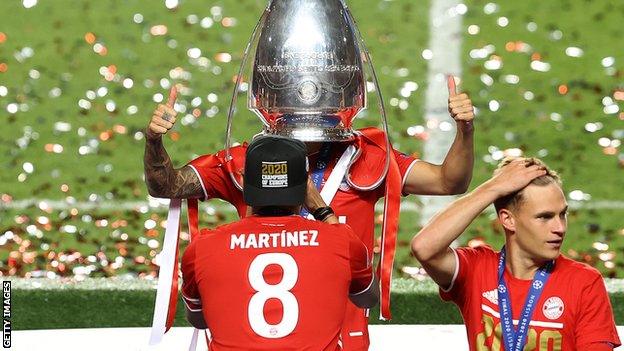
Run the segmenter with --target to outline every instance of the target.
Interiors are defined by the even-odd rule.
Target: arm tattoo
[[[169,198],[200,198],[204,196],[202,187],[199,179],[195,172],[188,165],[179,169],[174,169],[171,160],[164,147],[161,138],[153,139],[146,138],[146,143],[144,159],[144,166],[146,183],[148,188],[149,194],[156,197]]]
[[[172,186],[173,188],[173,198],[204,198],[204,191],[201,184],[200,180],[198,176],[190,166],[186,166],[176,171],[176,175],[174,183]]]

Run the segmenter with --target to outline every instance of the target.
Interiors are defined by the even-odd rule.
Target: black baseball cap
[[[246,153],[243,192],[245,202],[251,206],[297,206],[303,204],[306,192],[307,180],[307,149],[304,143],[298,140],[274,135],[266,135],[254,139],[248,147]]]

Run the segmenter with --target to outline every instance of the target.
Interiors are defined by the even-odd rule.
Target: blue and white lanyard
[[[310,176],[312,181],[315,185],[316,189],[320,191],[323,182],[324,174],[330,160],[331,152],[331,143],[324,143],[321,147],[319,153],[314,169]],[[304,208],[302,208],[300,213],[302,217],[307,217],[310,213]]]
[[[535,275],[520,318],[517,329],[513,325],[513,321],[510,296],[504,278],[506,253],[504,245],[500,253],[498,269],[498,302],[502,327],[502,334],[504,347],[505,351],[522,351],[526,342],[530,323],[535,306],[539,300],[544,287],[552,271],[554,264],[554,260],[539,268]]]

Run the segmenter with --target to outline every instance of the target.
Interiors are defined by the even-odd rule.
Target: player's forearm
[[[474,161],[473,129],[471,125],[458,124],[457,134],[453,143],[441,167],[442,179],[445,189],[448,194],[460,194],[466,192],[469,186],[471,180]]]
[[[160,136],[149,135],[149,131],[146,137],[146,145],[144,159],[144,166],[146,182],[148,188],[149,194],[156,197],[171,198],[201,198],[203,195],[203,189],[200,181],[197,175],[191,168],[187,166],[180,169],[174,169],[171,160],[164,147]]]
[[[460,236],[477,216],[497,198],[497,193],[486,183],[485,183],[467,195],[462,197],[455,201],[445,209],[434,216],[427,225],[425,225],[412,241],[412,251],[417,259],[421,262],[426,262],[434,259],[448,252],[448,249],[452,242]]]
[[[340,223],[338,219],[335,214],[332,214],[328,216],[322,221],[329,224],[338,224]]]
[[[328,206],[325,202],[313,183],[310,178],[308,178],[307,185],[305,200],[304,205],[310,214],[314,214],[318,209],[323,208]],[[339,223],[338,219],[332,209],[331,213],[321,220],[326,223],[333,224]]]
[[[174,170],[169,156],[164,147],[161,136],[151,134],[148,129],[146,137],[144,160],[144,169],[146,182],[149,194],[156,197],[170,197],[169,186],[173,181],[174,175]]]

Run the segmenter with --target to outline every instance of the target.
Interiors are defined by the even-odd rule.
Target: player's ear
[[[515,220],[511,211],[505,208],[498,210],[498,218],[502,226],[508,231],[515,232],[516,230]]]

